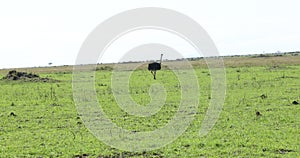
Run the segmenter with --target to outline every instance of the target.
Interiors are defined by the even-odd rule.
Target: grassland
[[[33,82],[0,80],[0,149],[1,157],[87,157],[228,157],[300,157],[300,119],[299,115],[300,109],[300,104],[293,104],[294,101],[300,102],[300,56],[280,56],[278,57],[231,57],[224,58],[226,69],[227,90],[225,103],[219,119],[211,132],[204,137],[200,138],[198,133],[210,99],[210,73],[205,64],[205,60],[191,61],[199,80],[200,90],[200,105],[194,120],[185,133],[172,143],[158,150],[136,153],[126,152],[107,146],[94,137],[85,126],[77,113],[72,94],[72,66],[18,69],[16,70],[37,73],[42,77],[54,79],[58,82]],[[164,85],[168,94],[165,106],[156,114],[150,117],[142,118],[129,115],[119,108],[111,92],[111,76],[110,65],[98,65],[95,78],[97,95],[102,107],[109,117],[119,126],[134,131],[150,131],[165,125],[176,112],[177,106],[180,101],[180,94],[178,90],[178,82],[171,70],[166,69],[159,71],[157,80],[152,80],[151,74],[142,66],[132,74],[129,85],[132,98],[138,103],[144,105],[150,102],[148,91],[151,84],[160,83]],[[10,69],[0,70],[1,79]]]

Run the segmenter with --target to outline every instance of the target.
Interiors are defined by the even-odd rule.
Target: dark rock
[[[15,116],[13,117],[18,116],[13,112],[11,112],[9,116]]]
[[[262,99],[266,99],[267,97],[267,95],[263,94],[260,96]]]
[[[256,111],[256,116],[262,116],[262,114],[258,111]]]
[[[297,105],[300,103],[296,101],[293,101],[292,104]]]

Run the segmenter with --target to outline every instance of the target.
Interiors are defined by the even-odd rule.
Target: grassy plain
[[[280,57],[225,57],[227,87],[226,98],[223,110],[218,121],[212,130],[207,136],[200,138],[199,133],[201,123],[207,109],[210,98],[210,73],[203,60],[192,62],[199,80],[200,90],[200,105],[194,120],[185,133],[172,143],[160,149],[148,152],[134,153],[122,151],[109,147],[94,137],[84,125],[77,113],[72,94],[72,66],[18,69],[16,70],[37,73],[42,77],[52,78],[60,82],[32,82],[0,80],[0,149],[1,157],[85,157],[205,157],[300,157],[300,119],[299,115],[300,109],[300,104],[293,104],[293,101],[300,102],[300,56],[282,56]],[[156,114],[150,117],[140,118],[127,114],[118,107],[111,92],[111,71],[107,70],[112,65],[99,65],[96,74],[96,88],[99,101],[107,115],[119,126],[134,131],[150,131],[165,125],[176,112],[180,99],[178,82],[171,70],[164,69],[158,72],[158,80],[152,80],[152,75],[143,66],[132,74],[129,82],[132,98],[138,103],[144,105],[150,102],[148,91],[151,84],[160,83],[164,85],[168,94],[165,106]],[[0,70],[0,79],[9,71],[9,69]]]

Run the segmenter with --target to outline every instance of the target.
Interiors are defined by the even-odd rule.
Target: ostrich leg
[[[154,75],[154,80],[156,80],[156,71],[154,71],[153,77]]]

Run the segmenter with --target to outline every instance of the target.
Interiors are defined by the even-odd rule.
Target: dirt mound
[[[28,81],[39,82],[37,81],[46,82],[51,82],[55,81],[55,80],[48,78],[42,78],[38,76],[40,75],[24,72],[19,72],[15,70],[12,70],[8,72],[8,74],[4,77],[2,78],[5,80],[15,80],[13,81],[19,80]]]

